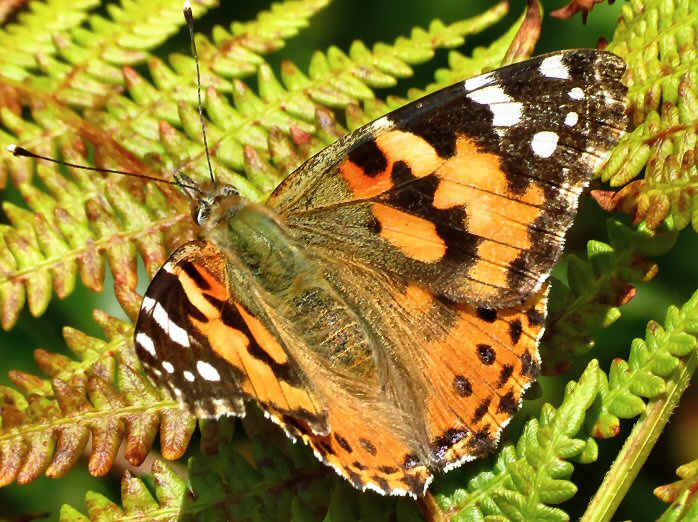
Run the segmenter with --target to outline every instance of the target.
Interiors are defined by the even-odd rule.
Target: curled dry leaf
[[[561,19],[566,19],[570,18],[580,11],[582,11],[583,22],[586,23],[589,12],[594,8],[595,4],[601,3],[605,0],[572,0],[569,4],[562,8],[551,12],[551,16]],[[614,0],[609,0],[609,4],[613,4]]]
[[[540,6],[538,0],[528,0],[526,15],[514,39],[508,49],[503,61],[502,65],[514,63],[530,58],[533,53],[536,44],[540,36],[542,19]]]

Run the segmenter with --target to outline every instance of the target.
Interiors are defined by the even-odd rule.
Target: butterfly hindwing
[[[405,432],[412,443],[410,461],[433,470],[442,470],[491,452],[496,445],[502,430],[520,406],[523,393],[537,376],[539,366],[538,341],[543,331],[547,299],[547,288],[543,288],[523,304],[505,309],[480,308],[464,303],[457,303],[435,295],[420,285],[396,280],[388,274],[378,275],[357,265],[335,263],[328,258],[322,258],[328,269],[330,279],[352,308],[362,311],[362,322],[373,330],[381,353],[385,359],[380,380],[385,390],[395,390],[402,398],[395,401],[397,407],[406,413],[401,419],[403,424],[398,431]],[[405,457],[394,453],[395,463]],[[366,469],[369,474],[377,471]]]
[[[195,415],[201,417],[216,417],[224,414],[245,415],[243,400],[254,399],[273,417],[285,415],[301,418],[316,430],[326,431],[325,414],[297,364],[289,358],[285,350],[263,324],[239,303],[229,283],[227,260],[211,242],[194,241],[179,248],[156,275],[146,293],[136,327],[135,343],[138,354],[147,372],[154,380],[167,389]]]
[[[367,265],[414,279],[444,297],[481,306],[504,307],[523,302],[540,288],[562,252],[564,236],[575,215],[579,193],[625,128],[625,88],[620,81],[625,67],[621,59],[610,53],[593,50],[571,50],[535,58],[451,86],[412,103],[352,133],[300,167],[272,195],[267,204],[286,217],[289,226],[302,243],[334,245],[337,256],[361,260]]]
[[[446,300],[415,284],[403,283],[387,274],[379,274],[353,264],[336,263],[332,258],[323,256],[318,259],[325,268],[326,277],[348,308],[357,311],[357,321],[374,341],[372,346],[377,358],[375,379],[360,381],[321,367],[308,375],[327,407],[327,417],[331,432],[326,435],[315,434],[301,422],[286,418],[292,434],[301,436],[324,462],[332,466],[356,487],[388,494],[405,493],[421,497],[437,470],[443,471],[493,451],[504,428],[521,405],[523,393],[537,375],[539,366],[538,340],[543,330],[548,290],[544,288],[518,307],[494,310]]]

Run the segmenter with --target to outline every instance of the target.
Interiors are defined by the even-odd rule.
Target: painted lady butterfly
[[[289,176],[262,205],[245,201],[231,185],[189,186],[202,238],[179,248],[155,276],[144,299],[135,334],[136,348],[148,374],[197,416],[245,415],[245,402],[253,400],[292,437],[300,437],[326,462],[357,487],[387,494],[423,495],[434,474],[493,451],[503,428],[520,407],[523,393],[536,376],[540,363],[537,348],[546,312],[547,278],[561,254],[565,233],[573,221],[581,191],[626,127],[624,61],[611,53],[594,50],[570,50],[542,56],[463,81],[408,105],[361,128],[317,154]]]

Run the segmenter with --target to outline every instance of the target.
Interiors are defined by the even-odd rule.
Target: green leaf
[[[693,222],[694,230],[698,230],[698,198],[697,194],[698,172],[693,151],[697,141],[696,126],[698,119],[698,67],[695,60],[696,44],[693,35],[698,28],[698,21],[693,15],[698,4],[693,0],[640,0],[622,6],[620,21],[609,49],[623,57],[628,62],[629,70],[627,76],[634,128],[620,143],[601,172],[601,178],[616,187],[625,185],[606,208],[624,209],[631,212],[636,223],[644,221],[652,230],[667,220],[675,229],[682,229]],[[644,178],[627,184],[644,170]]]

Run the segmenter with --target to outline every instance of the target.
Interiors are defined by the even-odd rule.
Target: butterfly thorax
[[[229,276],[237,288],[250,288],[250,292],[241,292],[239,297],[243,306],[261,315],[267,315],[258,305],[260,298],[273,314],[284,319],[272,327],[283,337],[285,331],[289,338],[302,339],[305,348],[319,356],[319,363],[340,373],[359,374],[367,378],[375,374],[375,361],[369,333],[350,306],[329,284],[317,262],[306,249],[297,244],[282,217],[265,205],[251,202],[232,191],[222,188],[214,192],[200,203],[198,215],[201,220],[203,239],[214,244],[230,262],[228,266]]]

